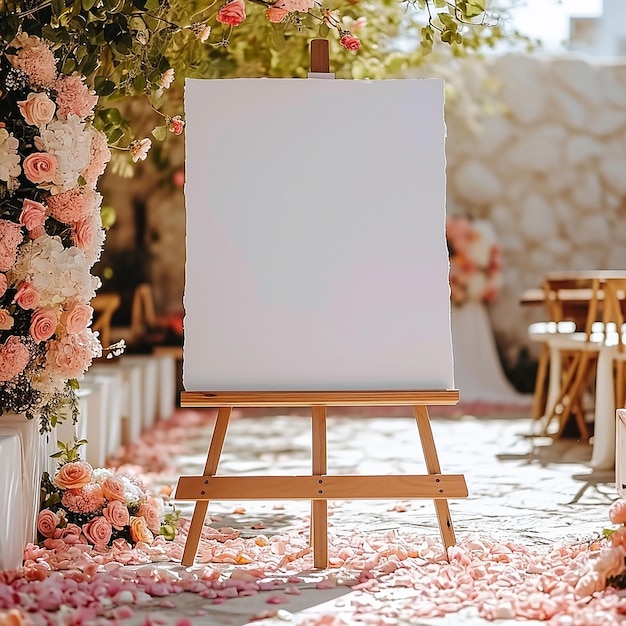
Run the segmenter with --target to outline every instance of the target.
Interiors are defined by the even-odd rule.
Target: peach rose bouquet
[[[45,473],[42,482],[43,504],[38,516],[37,524],[39,541],[46,547],[55,547],[61,541],[67,544],[88,544],[97,550],[102,551],[113,545],[114,541],[122,539],[134,546],[139,542],[151,544],[158,535],[170,540],[175,538],[179,513],[160,496],[152,495],[138,477],[130,473],[101,468],[94,469],[90,464],[78,457],[78,449],[85,441],[75,441],[74,445],[59,443],[60,451],[54,456],[62,460],[53,478]]]
[[[587,571],[581,576],[575,588],[576,595],[581,598],[588,597],[609,587],[620,589],[626,589],[626,500],[620,498],[614,501],[610,507],[608,515],[611,522],[619,527],[603,530],[604,540],[595,544],[596,550],[593,550],[593,556],[590,560]]]
[[[97,334],[91,330],[93,310],[89,304],[100,284],[99,279],[91,274],[91,269],[100,256],[105,237],[100,212],[102,198],[95,187],[111,156],[105,135],[92,124],[98,97],[86,86],[83,76],[59,74],[55,57],[47,42],[35,36],[21,34],[0,50],[0,229],[0,414],[11,411],[39,420],[41,432],[47,431],[67,417],[77,418],[77,401],[75,392],[84,373],[102,350]]]
[[[469,301],[490,302],[498,295],[501,285],[501,251],[496,242],[495,232],[489,223],[482,221],[474,222],[464,216],[451,216],[446,219],[446,235],[449,254],[450,268],[449,276],[452,304],[459,306]]]

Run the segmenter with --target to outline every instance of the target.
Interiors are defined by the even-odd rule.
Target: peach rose
[[[130,523],[130,515],[128,509],[124,503],[118,500],[112,500],[103,510],[103,515],[116,530],[121,530]]]
[[[48,509],[41,510],[38,515],[37,528],[39,533],[45,537],[53,537],[60,522],[60,517],[54,512]]]
[[[345,48],[350,51],[354,52],[360,49],[361,43],[359,39],[353,35],[349,33],[345,33],[340,40],[340,44]]]
[[[24,199],[22,207],[22,211],[20,217],[20,225],[25,226],[29,232],[38,227],[42,227],[46,219],[46,209],[44,205],[38,202],[28,199]]]
[[[64,528],[57,532],[56,538],[62,539],[66,544],[71,545],[80,544],[84,544],[86,541],[81,528],[75,524],[70,523]]]
[[[218,22],[232,26],[237,26],[243,22],[246,17],[244,0],[231,0],[223,5],[219,10],[216,18]]]
[[[54,179],[57,169],[57,162],[55,157],[47,153],[41,152],[31,154],[24,159],[23,164],[24,173],[29,180],[36,184],[44,182],[50,182]]]
[[[6,309],[0,309],[0,330],[9,330],[13,327],[14,323],[14,319]]]
[[[61,322],[65,327],[69,334],[77,334],[86,329],[90,322],[93,314],[93,308],[87,304],[75,303],[61,315]]]
[[[102,516],[97,516],[88,523],[83,525],[82,529],[87,541],[95,546],[102,547],[106,546],[111,539],[112,531],[112,527],[109,521]]]
[[[25,101],[18,101],[18,106],[22,115],[27,123],[34,126],[42,127],[49,123],[52,119],[56,110],[56,105],[45,93],[41,92],[37,93],[31,92]]]
[[[154,536],[147,526],[146,521],[143,517],[133,517],[130,518],[130,533],[132,541],[136,543],[140,541],[149,544],[153,543]]]
[[[609,518],[612,523],[617,524],[626,524],[626,500],[618,499],[613,502],[609,509]]]
[[[103,494],[106,500],[111,501],[119,501],[123,503],[126,501],[125,494],[125,487],[123,481],[115,476],[107,477],[102,483],[101,486]]]
[[[0,624],[3,626],[26,626],[27,622],[21,612],[16,607],[7,611],[0,612]]]
[[[23,281],[17,290],[13,301],[18,304],[23,310],[28,310],[36,308],[39,303],[40,295],[38,291],[34,288],[32,284],[26,281]]]
[[[5,293],[8,287],[8,282],[5,274],[4,273],[0,273],[0,297],[2,297]]]
[[[148,529],[154,533],[158,534],[160,532],[161,522],[159,511],[154,505],[148,502],[144,502],[138,507],[137,516],[145,519]]]
[[[61,489],[79,489],[90,483],[93,473],[93,469],[91,465],[85,461],[75,461],[62,465],[59,469],[53,481],[55,485]]]
[[[43,226],[38,226],[40,227],[35,227],[33,230],[29,231],[29,238],[32,240],[36,239],[40,237],[45,234],[45,230]]]
[[[48,340],[55,333],[57,325],[57,319],[53,310],[48,308],[36,310],[32,316],[30,327],[30,334],[33,340],[37,343]]]
[[[267,9],[265,14],[266,18],[272,23],[278,23],[282,22],[285,16],[290,13],[285,9],[273,6],[272,6]]]

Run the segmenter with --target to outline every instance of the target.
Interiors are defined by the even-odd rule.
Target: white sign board
[[[187,248],[183,385],[187,391],[402,390],[450,389],[454,387],[445,221],[445,135],[442,80],[348,81],[312,79],[187,80],[185,95]]]

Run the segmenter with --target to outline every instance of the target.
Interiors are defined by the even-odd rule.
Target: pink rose
[[[78,489],[88,484],[91,480],[93,473],[93,469],[91,465],[85,461],[80,460],[64,464],[59,469],[53,481],[56,486],[63,490],[74,489]]]
[[[20,225],[25,226],[29,232],[38,227],[42,227],[46,219],[46,209],[44,205],[38,202],[29,199],[25,199],[22,206],[22,211],[20,217]]]
[[[58,526],[59,526],[60,520],[59,516],[54,512],[48,509],[45,509],[39,512],[37,526],[39,533],[45,537],[53,537]]]
[[[14,319],[6,309],[0,309],[0,330],[9,330],[13,327],[14,323]]]
[[[43,127],[51,121],[54,115],[56,108],[55,104],[45,93],[41,92],[38,93],[32,92],[29,93],[26,101],[19,101],[18,106],[22,115],[27,123],[32,126]]]
[[[143,517],[130,517],[130,534],[133,542],[143,542],[149,544],[153,543],[154,537],[147,526],[146,521]]]
[[[22,309],[27,310],[36,308],[40,300],[40,294],[29,282],[23,281],[17,290],[13,301],[18,304]]]
[[[181,117],[178,115],[170,119],[168,126],[168,130],[176,135],[181,135],[183,131],[185,124]]]
[[[626,524],[626,500],[620,499],[614,501],[611,505],[609,509],[609,518],[612,523],[617,524]]]
[[[91,320],[93,313],[93,308],[88,305],[79,303],[75,303],[70,306],[70,308],[61,315],[61,322],[65,327],[68,334],[77,334],[82,332],[87,327]]]
[[[122,502],[118,500],[112,500],[103,510],[103,515],[116,530],[121,530],[130,523],[130,515],[127,506]]]
[[[274,6],[270,6],[267,10],[265,14],[266,18],[272,23],[278,23],[282,22],[285,16],[290,13],[285,9]]]
[[[37,343],[48,340],[55,333],[57,325],[57,319],[53,310],[48,308],[36,310],[31,317],[30,334],[33,340]]]
[[[354,52],[360,49],[361,43],[359,39],[355,36],[349,33],[345,33],[340,40],[340,44],[346,49]]]
[[[29,180],[35,184],[39,184],[43,182],[49,182],[54,179],[57,169],[57,162],[55,157],[47,153],[41,152],[31,154],[24,159],[23,164],[24,173]]]
[[[82,526],[83,532],[88,542],[98,547],[103,547],[107,545],[111,538],[112,532],[112,525],[102,516],[97,516],[88,523]]]
[[[105,479],[101,485],[103,494],[106,499],[110,501],[119,501],[123,503],[126,501],[124,484],[122,480],[114,476],[112,476]]]
[[[216,18],[218,22],[232,26],[237,26],[243,22],[246,17],[244,0],[231,0],[231,1],[222,6],[219,10]]]
[[[4,273],[0,273],[0,298],[4,295],[6,291],[8,286],[8,282],[5,274]]]
[[[87,218],[72,223],[72,236],[75,246],[82,250],[86,250],[90,248],[93,243],[94,239],[93,224],[91,219]]]
[[[158,509],[148,502],[143,502],[140,506],[137,512],[137,516],[145,519],[147,527],[154,533],[158,534],[160,531],[161,521]]]

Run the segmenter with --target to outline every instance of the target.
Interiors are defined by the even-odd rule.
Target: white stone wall
[[[506,55],[478,65],[476,60],[459,61],[454,71],[462,73],[461,87],[473,92],[474,105],[481,86],[498,85],[496,93],[490,97],[489,108],[500,108],[496,114],[472,111],[469,124],[463,94],[458,92],[459,81],[448,66],[446,72],[458,91],[448,111],[448,212],[468,215],[489,220],[493,224],[503,251],[503,291],[489,311],[498,341],[509,364],[513,365],[522,346],[530,346],[526,333],[528,322],[541,318],[543,310],[521,309],[517,298],[525,288],[538,286],[545,271],[572,269],[626,269],[626,64],[593,65],[576,58],[543,59],[519,55]]]

